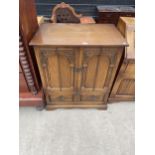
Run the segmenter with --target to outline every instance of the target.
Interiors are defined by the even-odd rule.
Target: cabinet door
[[[113,86],[112,91],[110,96],[109,101],[127,101],[134,100],[135,94],[135,65],[134,60],[125,60],[122,65],[120,70],[118,74],[115,82]]]
[[[40,52],[36,51],[37,58],[39,58],[40,64],[40,66],[39,67],[42,75],[41,75],[45,93],[46,95],[46,100],[48,104],[54,104],[54,102],[66,103],[70,101],[73,101],[73,96],[74,78],[74,74],[73,69],[74,71],[74,66],[75,52],[76,48],[56,48],[50,47],[48,48],[40,48],[39,51]]]
[[[82,76],[81,91],[80,93],[81,97],[81,101],[93,102],[93,104],[99,104],[106,103],[108,95],[109,95],[109,91],[111,87],[112,81],[113,81],[117,66],[121,56],[121,48],[120,50],[116,48],[84,48],[83,55],[83,67]]]

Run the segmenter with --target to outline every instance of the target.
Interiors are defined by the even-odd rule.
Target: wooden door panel
[[[84,82],[82,88],[82,90],[81,95],[82,93],[81,100],[84,101],[102,101],[104,97],[104,93],[107,91],[104,91],[104,84],[106,79],[109,63],[109,61],[107,57],[105,56],[100,55],[92,57],[91,57],[87,64],[87,66],[86,68],[83,76],[86,76],[86,80]]]
[[[73,83],[72,79],[73,69],[72,69],[68,60],[65,56],[60,56],[56,54],[55,55],[48,57],[48,63],[47,68],[49,83],[48,83],[50,87],[55,88],[60,88],[60,89],[64,88],[68,88],[72,87]]]
[[[64,56],[60,56],[59,59],[60,66],[59,67],[61,76],[59,77],[63,77],[61,79],[61,87],[64,88],[69,88],[73,86],[73,76],[72,78],[73,72],[73,68],[71,68],[70,64],[66,57]]]
[[[86,88],[82,87],[81,94],[81,101],[92,101],[90,102],[98,101],[103,101],[104,98],[107,91],[107,89],[106,88],[98,89],[93,90],[92,88]],[[102,102],[99,103],[101,104]]]
[[[57,54],[53,55],[47,58],[47,64],[46,73],[48,74],[47,79],[48,77],[48,87],[53,88],[59,88],[59,89],[61,88],[60,84],[60,80],[59,75],[60,77],[59,73],[59,69],[58,60],[59,62],[58,58],[59,59],[57,55],[55,55]]]
[[[84,68],[83,71],[82,75],[83,81],[81,88],[81,93],[80,91],[81,97],[81,101],[104,101],[104,100],[108,91],[108,89],[113,70],[113,67],[115,63],[115,49],[110,50],[106,48],[86,48],[84,49],[83,68]]]
[[[62,89],[61,91],[59,90],[50,90],[48,87],[47,98],[48,103],[54,104],[52,103],[55,102],[63,102],[65,104],[69,104],[66,102],[70,102],[73,101],[73,90],[71,89]]]
[[[75,54],[74,49],[70,48],[43,48],[40,55],[42,63],[43,70],[46,83],[46,87],[45,89],[47,96],[47,101],[50,103],[58,101],[63,102],[67,101],[71,101],[73,100],[74,76],[74,60]]]
[[[93,89],[93,87],[95,79],[94,79],[96,74],[97,66],[98,57],[96,56],[91,58],[90,59],[86,67],[86,71],[84,73],[86,77],[84,83],[83,84],[85,88],[89,88]]]
[[[107,73],[108,69],[109,60],[104,56],[95,56],[91,58],[90,58],[86,66],[85,73],[84,72],[85,76],[85,80],[83,84],[85,88],[93,88],[91,89],[103,88]]]

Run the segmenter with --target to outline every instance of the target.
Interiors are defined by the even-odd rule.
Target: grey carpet
[[[108,110],[106,111],[94,109],[83,110],[81,109],[71,109],[69,110],[59,109],[52,111],[38,111],[34,108],[20,108],[20,123],[19,127],[20,133],[20,143],[19,147],[20,155],[134,155],[134,108],[135,108],[133,103],[118,103],[116,104],[112,104],[108,106]]]

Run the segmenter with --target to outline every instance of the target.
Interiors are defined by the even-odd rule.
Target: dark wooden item
[[[29,62],[28,63],[28,58],[26,53],[26,49],[25,49],[23,40],[22,39],[21,34],[19,37],[19,53],[20,67],[22,71],[20,74],[25,74],[21,76],[23,78],[20,78],[21,82],[22,82],[25,76],[25,82],[23,83],[26,83],[22,86],[25,87],[23,86],[27,87],[25,84],[27,83],[28,87],[29,90],[35,95],[37,94],[37,87],[36,87],[32,73]],[[26,88],[25,89],[26,91]]]
[[[135,99],[135,22],[134,18],[130,17],[121,17],[119,20],[117,27],[125,38],[126,38],[129,44],[129,47],[126,47],[125,50],[125,54],[123,60],[123,62],[117,76],[116,81],[114,81],[114,83],[111,94],[110,95],[109,102],[124,101],[131,101]]]
[[[63,2],[59,4],[58,4],[53,8],[52,12],[51,21],[54,23],[84,23],[82,24],[91,23],[95,23],[95,20],[91,17],[84,17],[80,14],[77,14],[74,9],[74,8],[70,6],[70,5]]]
[[[41,91],[40,93],[41,83],[39,75],[39,72],[36,64],[36,60],[35,60],[33,48],[29,47],[29,42],[34,34],[38,28],[37,18],[36,13],[34,0],[20,0],[19,3],[19,63],[20,67],[19,76],[19,98],[20,105],[41,105],[41,101],[43,104],[42,98]],[[38,97],[38,102],[36,102],[37,100]],[[35,100],[33,99],[34,97],[35,99]],[[39,92],[39,96],[38,94]],[[35,98],[34,96],[35,94]]]
[[[117,25],[119,18],[119,17],[123,16],[124,17],[134,17],[135,15],[135,11],[133,7],[123,6],[97,6],[98,16],[97,22],[100,23],[111,23]]]
[[[34,46],[34,47],[43,85],[43,89],[45,93],[47,105],[46,107],[47,109],[60,108],[100,108],[104,109],[107,108],[107,101],[109,94],[121,56],[122,56],[123,50],[127,43],[115,26],[110,24],[46,24],[41,25],[38,31],[33,38],[29,44]]]

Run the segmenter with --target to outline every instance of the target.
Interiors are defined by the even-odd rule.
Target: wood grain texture
[[[105,110],[107,109],[107,105],[105,104],[101,104],[95,105],[91,104],[90,105],[88,104],[87,104],[83,103],[85,104],[80,104],[77,102],[73,103],[75,104],[64,105],[60,105],[56,104],[52,105],[47,105],[46,108],[48,110],[52,110],[60,108],[65,108],[69,109],[76,108],[80,108],[84,109],[93,108]]]
[[[135,22],[134,18],[130,17],[121,17],[119,20],[117,27],[122,34],[127,40],[129,44],[129,47],[125,47],[125,55],[123,59],[123,63],[121,65],[120,69],[116,78],[116,81],[114,81],[112,90],[109,98],[109,102],[122,101],[130,101],[135,99]]]
[[[120,31],[122,35],[126,38],[129,45],[129,46],[125,48],[125,58],[128,59],[135,59],[135,18],[133,17],[120,17],[120,18],[117,25],[118,30]]]
[[[24,76],[22,72],[20,72],[19,75],[19,92],[26,92],[27,91],[28,93],[29,90],[27,84],[27,83]]]
[[[24,96],[24,104],[20,104],[21,105],[37,105],[37,101],[33,104],[29,98],[33,98],[33,96],[37,94],[40,90],[41,84],[41,82],[38,69],[35,58],[33,48],[29,46],[29,42],[32,38],[35,32],[37,31],[38,27],[37,18],[36,13],[35,4],[34,0],[19,0],[19,36],[20,34],[19,41],[19,58],[20,64],[19,77],[20,75],[19,82],[19,90],[20,96]],[[38,106],[40,103],[40,101],[38,101]],[[20,102],[21,103],[21,99]]]
[[[27,56],[24,45],[23,41],[21,36],[19,36],[19,58],[21,66],[23,70],[22,74],[25,74],[18,79],[23,81],[25,76],[26,80],[23,86],[22,87],[24,86],[27,87],[26,84],[27,82],[28,87],[33,94],[36,95],[37,93],[37,89],[36,89],[34,80],[30,67]],[[26,91],[29,89],[25,88],[25,92]],[[20,82],[21,84],[24,82]],[[22,89],[23,91],[23,88]]]
[[[19,0],[19,17],[20,25],[25,37],[25,41],[26,40],[28,44],[29,42],[32,38],[32,37],[38,28],[37,14],[36,11],[35,4],[35,0]]]
[[[115,82],[112,89],[110,96],[108,100],[109,102],[122,101],[133,101],[135,98],[135,64],[134,60],[124,60],[124,61],[118,74]]]
[[[77,47],[63,47],[63,48],[51,46],[52,47],[35,47],[35,51],[43,83],[43,87],[45,92],[46,98],[47,106],[55,108],[60,106],[61,108],[66,107],[71,108],[77,107],[88,107],[105,108],[104,104],[106,104],[110,89],[123,51],[123,47],[114,47],[116,48],[108,47],[104,48],[98,47],[93,48]]]
[[[22,40],[22,47],[24,48],[24,52],[23,50],[26,59],[29,70],[30,73],[31,71],[31,75],[33,80],[34,86],[37,92],[40,88],[41,80],[40,82],[39,72],[37,67],[33,49],[28,45],[34,34],[37,31],[38,27],[37,16],[36,11],[35,4],[34,0],[28,0],[30,1],[24,0],[20,0],[19,3],[19,26],[20,36]],[[25,77],[27,76],[25,75],[24,75]],[[36,93],[35,91],[34,95]],[[24,71],[24,68],[23,69]]]
[[[120,32],[112,25],[85,25],[77,24],[75,28],[75,24],[43,24],[38,31],[32,40],[30,45],[34,45],[35,53],[41,76],[43,85],[43,89],[45,93],[47,105],[47,109],[56,108],[75,108],[79,107],[88,108],[106,108],[107,101],[112,85],[123,51],[124,47],[127,46],[127,42],[122,36]],[[88,44],[79,44],[89,42]]]
[[[23,92],[20,92],[19,95],[19,106],[30,106],[43,107],[44,105],[43,95],[42,91],[39,91],[37,95],[34,96],[34,95],[29,92],[25,92],[27,91]]]
[[[30,45],[45,46],[93,46],[124,46],[128,45],[126,41],[121,34],[114,25],[110,24],[58,24],[46,23],[41,25],[39,29],[33,38],[30,43]]]

